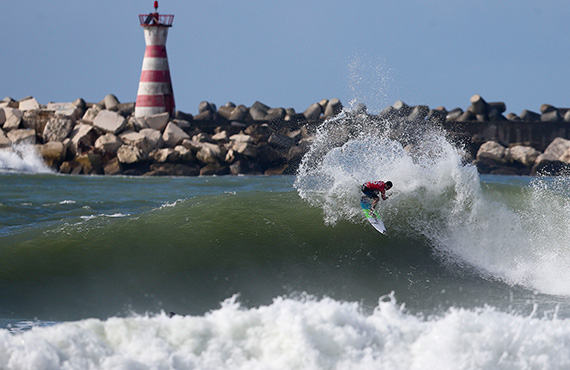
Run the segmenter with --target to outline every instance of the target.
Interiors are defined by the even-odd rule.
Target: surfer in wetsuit
[[[363,184],[361,189],[365,196],[373,200],[371,209],[374,209],[379,200],[379,193],[384,201],[389,197],[384,193],[388,190],[392,188],[392,181],[370,181],[372,182],[367,182]]]

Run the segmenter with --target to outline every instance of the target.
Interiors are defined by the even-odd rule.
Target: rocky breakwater
[[[324,100],[313,104],[302,113],[297,113],[294,109],[272,108],[260,102],[256,102],[250,107],[228,103],[218,109],[213,103],[203,102],[199,105],[199,113],[194,115],[178,111],[173,118],[167,113],[144,117],[134,117],[134,103],[121,104],[114,95],[108,95],[98,103],[87,103],[81,98],[73,102],[40,104],[32,96],[16,101],[8,97],[0,102],[0,149],[10,150],[19,145],[34,145],[48,166],[63,174],[87,174],[165,176],[183,176],[241,174],[285,174],[294,172],[312,140],[311,131],[327,118],[335,115],[343,109],[339,99]]]
[[[380,120],[388,120],[405,124],[409,128],[415,126],[421,129],[422,125],[437,125],[443,127],[451,139],[466,150],[466,161],[475,163],[480,173],[487,174],[522,175],[570,175],[570,108],[558,108],[548,104],[542,104],[539,113],[526,109],[519,114],[507,113],[505,102],[487,102],[479,95],[473,95],[470,100],[470,104],[465,110],[459,107],[449,110],[442,106],[432,109],[424,105],[410,106],[400,100],[388,107],[372,118]]]

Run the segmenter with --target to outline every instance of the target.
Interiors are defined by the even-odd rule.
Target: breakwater
[[[344,110],[338,98],[324,99],[311,105],[301,113],[291,108],[272,108],[258,101],[249,106],[228,103],[218,108],[215,104],[203,101],[195,114],[177,111],[173,118],[166,113],[143,117],[134,117],[134,103],[122,103],[113,95],[108,95],[98,103],[88,103],[81,99],[70,102],[41,104],[31,96],[17,101],[9,97],[0,102],[0,149],[9,151],[22,144],[33,145],[49,167],[63,174],[83,174],[171,176],[262,174],[294,174],[303,156],[311,145],[317,127]],[[540,113],[525,109],[520,114],[506,113],[506,104],[502,102],[486,102],[480,95],[473,95],[466,109],[456,108],[449,110],[444,107],[431,108],[425,105],[410,106],[400,100],[376,114],[369,114],[362,103],[351,110],[352,114],[366,115],[368,119],[382,121],[388,120],[410,125],[438,125],[445,129],[451,140],[466,149],[466,160],[475,162],[480,173],[530,175],[541,173],[558,174],[567,172],[570,161],[570,109],[544,104],[540,107]]]

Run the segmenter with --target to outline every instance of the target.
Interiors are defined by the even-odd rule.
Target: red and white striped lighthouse
[[[166,50],[166,42],[169,28],[172,27],[172,22],[175,15],[159,15],[158,10],[158,1],[154,1],[154,13],[139,15],[140,24],[144,29],[146,48],[142,68],[137,96],[135,110],[135,116],[138,117],[151,115],[159,113],[168,112],[173,116],[175,105]]]

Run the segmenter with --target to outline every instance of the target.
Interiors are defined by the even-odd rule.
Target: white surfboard
[[[371,209],[371,204],[369,198],[365,197],[361,197],[361,207],[366,217],[369,222],[376,230],[385,235],[386,235],[386,228],[377,211]]]

